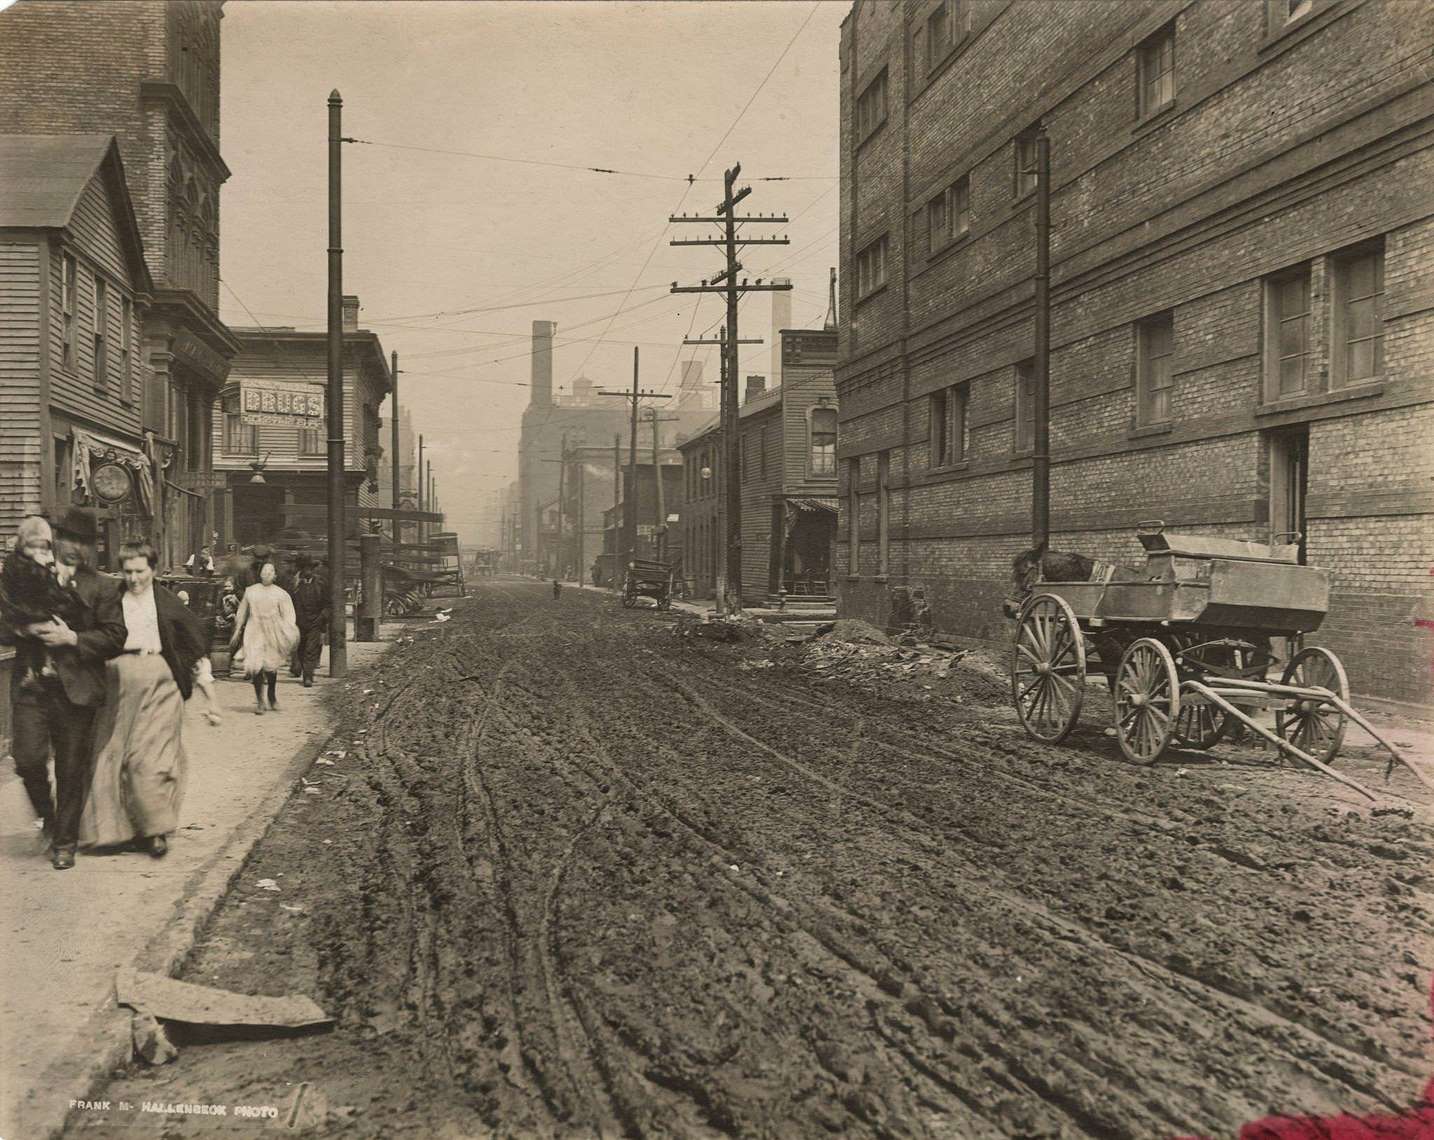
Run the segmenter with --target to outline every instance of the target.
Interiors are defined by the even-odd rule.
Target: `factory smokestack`
[[[530,395],[530,405],[550,406],[553,402],[552,369],[553,340],[557,327],[556,322],[537,320],[532,322],[532,353]]]

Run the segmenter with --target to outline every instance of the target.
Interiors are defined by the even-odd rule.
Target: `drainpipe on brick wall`
[[[1050,414],[1049,363],[1050,319],[1049,283],[1050,269],[1050,174],[1049,139],[1042,129],[1036,136],[1037,185],[1036,190],[1036,243],[1034,359],[1034,426],[1032,510],[1032,534],[1034,546],[1042,546],[1049,536],[1049,424]]]

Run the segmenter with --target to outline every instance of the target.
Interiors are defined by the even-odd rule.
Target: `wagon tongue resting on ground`
[[[1283,752],[1374,799],[1369,791],[1331,768],[1350,720],[1366,729],[1389,753],[1428,785],[1428,781],[1349,705],[1349,687],[1342,664],[1328,648],[1298,645],[1302,636],[1318,629],[1329,607],[1329,571],[1299,563],[1296,542],[1265,544],[1248,540],[1165,533],[1163,524],[1150,523],[1136,533],[1147,554],[1144,572],[1116,573],[1117,567],[1095,564],[1079,581],[1040,580],[1017,609],[1011,671],[1012,693],[1018,716],[1029,734],[1050,744],[1063,740],[1077,722],[1083,697],[1089,647],[1114,693],[1115,730],[1122,752],[1135,763],[1156,763],[1171,744],[1204,749],[1212,747],[1237,723],[1274,744]],[[1267,680],[1274,638],[1288,639],[1290,657],[1278,683]],[[1276,708],[1274,732],[1250,715],[1272,705]],[[1044,553],[1041,569],[1064,565],[1060,556]]]

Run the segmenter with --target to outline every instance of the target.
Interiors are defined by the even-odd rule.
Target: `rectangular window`
[[[1147,318],[1137,324],[1137,422],[1141,426],[1168,422],[1171,418],[1172,365],[1174,350],[1173,313],[1167,311]]]
[[[887,118],[887,73],[884,68],[867,86],[857,98],[856,107],[856,138],[858,143],[862,141],[880,125]]]
[[[1036,141],[1040,128],[1040,124],[1035,124],[1019,135],[1015,141],[1015,166],[1014,175],[1015,197],[1019,199],[1035,191],[1037,183],[1037,150]]]
[[[1142,118],[1150,115],[1173,103],[1175,95],[1175,25],[1173,21],[1144,42],[1138,50],[1139,114]]]
[[[836,409],[828,407],[817,407],[811,412],[810,433],[811,475],[830,477],[836,475],[836,450],[838,426]]]
[[[1266,0],[1268,15],[1268,32],[1272,34],[1279,32],[1287,25],[1308,14],[1313,8],[1313,0]]]
[[[1035,388],[1034,361],[1029,359],[1019,363],[1015,370],[1014,393],[1015,415],[1014,448],[1017,453],[1031,452],[1034,447],[1034,433],[1035,419],[1034,402]]]
[[[1311,346],[1310,267],[1306,265],[1292,272],[1266,280],[1266,399],[1275,400],[1301,394],[1307,390],[1311,372]]]
[[[864,298],[885,284],[888,236],[884,235],[870,243],[857,254],[857,292],[859,298]]]
[[[930,464],[934,467],[947,466],[965,461],[969,438],[967,411],[969,396],[969,383],[962,383],[933,393],[930,399]]]
[[[316,428],[312,429],[298,429],[298,451],[301,456],[321,456],[327,454],[327,443],[322,429]]]
[[[860,458],[853,458],[848,461],[847,514],[849,556],[848,574],[854,576],[859,575],[860,569]]]
[[[889,572],[889,538],[891,507],[891,498],[889,480],[890,451],[883,451],[878,454],[877,491],[878,567],[876,572],[880,576],[886,576]]]
[[[968,232],[970,219],[969,200],[969,176],[962,176],[928,204],[928,238],[930,251],[934,253]]]
[[[76,357],[77,262],[74,256],[67,253],[62,255],[62,309],[63,317],[62,366],[68,369],[74,369]]]
[[[94,280],[93,299],[94,303],[93,326],[94,373],[93,381],[96,388],[103,390],[109,386],[107,347],[108,317],[108,286],[104,278],[96,274]]]
[[[238,394],[234,393],[223,398],[224,425],[224,451],[229,454],[238,455],[258,455],[258,438],[257,426],[243,425]]]
[[[1349,384],[1372,379],[1384,373],[1384,326],[1383,322],[1384,260],[1382,247],[1366,247],[1332,258],[1333,315],[1332,378],[1335,385]]]
[[[133,319],[133,304],[130,298],[121,296],[120,309],[121,328],[120,347],[120,382],[121,400],[126,403],[132,403],[134,399],[134,387],[132,349]]]
[[[926,66],[928,71],[934,69],[945,57],[952,47],[952,21],[949,0],[942,0],[927,19],[926,28],[927,55]]]

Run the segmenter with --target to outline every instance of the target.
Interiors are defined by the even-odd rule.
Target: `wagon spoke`
[[[1037,674],[1033,676],[1031,681],[1018,691],[1017,700],[1021,702],[1031,690],[1041,682],[1041,676]]]

